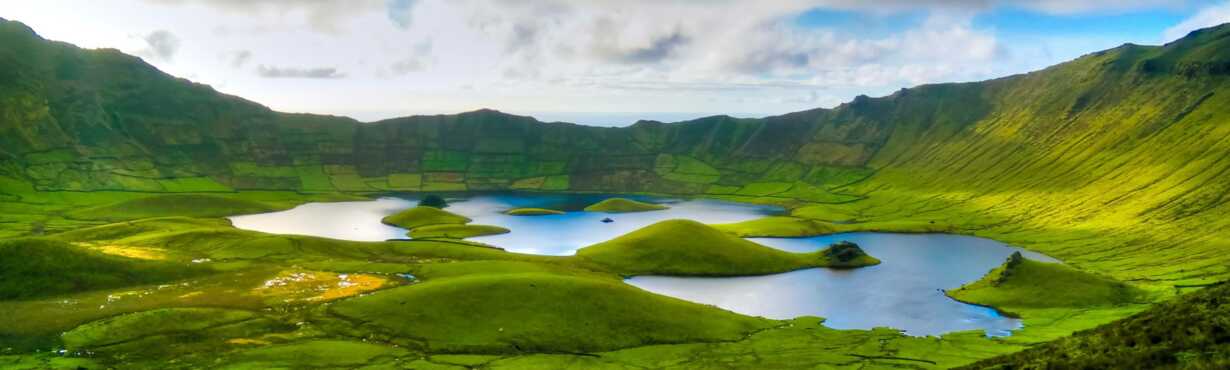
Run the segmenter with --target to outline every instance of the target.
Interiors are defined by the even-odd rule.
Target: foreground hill
[[[1076,334],[1072,336],[1017,353],[978,362],[962,368],[971,369],[1082,369],[1170,368],[1223,369],[1230,366],[1230,357],[1226,356],[1230,339],[1230,321],[1225,320],[1230,311],[1227,299],[1230,294],[1230,285],[1222,285],[1186,295],[1171,302],[1163,303],[1131,317]]]
[[[209,273],[208,269],[185,264],[162,261],[147,255],[138,257],[108,254],[58,241],[39,239],[0,240],[0,300],[27,299],[67,293],[171,281]]]

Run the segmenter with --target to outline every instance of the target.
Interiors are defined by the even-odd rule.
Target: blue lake
[[[993,240],[966,236],[930,234],[851,233],[809,238],[751,238],[755,242],[775,248],[797,252],[816,251],[842,239],[858,243],[866,252],[884,261],[880,265],[852,270],[810,269],[765,276],[710,278],[640,276],[627,279],[627,283],[648,291],[715,306],[743,314],[779,319],[807,316],[825,316],[827,326],[840,329],[898,328],[911,335],[934,335],[963,330],[984,330],[988,335],[1003,336],[1022,326],[1019,320],[998,315],[993,309],[960,303],[945,297],[940,289],[952,289],[976,280],[1018,249]],[[711,224],[750,220],[784,212],[776,207],[717,201],[628,196],[624,197],[670,205],[669,210],[634,213],[612,214],[584,212],[579,209],[614,195],[577,195],[521,193],[501,193],[451,197],[448,211],[472,218],[475,224],[499,225],[510,229],[511,233],[469,239],[501,247],[512,252],[551,255],[573,255],[577,249],[613,238],[666,219],[690,219]],[[371,241],[405,238],[406,230],[381,224],[380,219],[418,204],[411,198],[387,197],[373,201],[306,204],[286,211],[231,217],[233,224],[239,228],[273,233],[317,236],[348,240]],[[508,216],[502,212],[518,207],[542,207],[569,211],[562,215],[530,216]],[[1042,255],[1022,250],[1025,257],[1048,262],[1058,262]],[[615,221],[608,224],[600,221],[608,217]]]

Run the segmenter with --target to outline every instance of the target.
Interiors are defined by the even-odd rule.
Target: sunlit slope
[[[868,220],[928,220],[960,225],[967,231],[982,233],[1044,251],[1080,267],[1093,267],[1126,280],[1211,280],[1226,275],[1227,234],[1215,231],[1227,228],[1230,157],[1230,94],[1227,73],[1230,26],[1201,31],[1164,47],[1123,46],[1034,73],[1001,80],[946,87],[978,92],[978,99],[940,103],[937,115],[962,103],[986,108],[974,121],[940,119],[915,125],[902,125],[868,166],[878,169],[874,178],[844,190],[868,196],[867,200],[850,205]],[[901,92],[880,103],[891,105],[876,110],[893,110],[911,100],[931,98],[924,88]]]
[[[360,125],[348,118],[283,113],[164,74],[134,57],[111,50],[85,50],[41,39],[19,22],[0,22],[0,177],[0,200],[55,204],[44,191],[229,192],[239,190],[289,190],[305,193],[514,189],[550,191],[647,192],[731,197],[788,204],[796,217],[844,223],[839,229],[899,231],[943,230],[991,236],[1059,257],[1075,267],[1105,273],[1119,280],[1159,284],[1202,283],[1227,277],[1229,236],[1215,231],[1230,227],[1230,140],[1228,26],[1207,29],[1165,46],[1123,46],[1032,73],[983,82],[921,86],[878,98],[860,97],[833,109],[816,109],[757,120],[718,116],[677,123],[639,122],[627,128],[599,128],[541,121],[488,110],[449,115],[407,117]],[[15,184],[30,184],[45,193],[21,193]],[[0,228],[26,221],[1,217]]]
[[[1230,334],[1230,320],[1225,319],[1228,312],[1227,297],[1230,292],[1230,286],[1225,284],[1185,295],[1172,301],[1160,304],[1136,315],[1015,353],[980,361],[961,368],[976,369],[1082,368],[1149,368],[1153,369],[1174,368],[1213,369],[1230,367],[1230,359],[1225,355]]]

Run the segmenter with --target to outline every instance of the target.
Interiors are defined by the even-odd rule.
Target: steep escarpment
[[[448,115],[406,117],[365,124],[341,117],[280,113],[161,72],[138,59],[112,50],[87,50],[44,40],[19,22],[0,22],[0,180],[0,199],[22,199],[17,184],[45,193],[59,191],[223,192],[282,189],[305,193],[516,189],[544,191],[648,192],[729,197],[787,203],[799,219],[873,225],[892,232],[894,225],[943,225],[945,230],[991,236],[1059,257],[1077,268],[1100,271],[1116,279],[1159,284],[1204,283],[1229,276],[1228,237],[1211,231],[1230,227],[1230,140],[1230,92],[1226,70],[1230,26],[1209,28],[1164,46],[1125,45],[1035,72],[977,83],[925,85],[877,98],[861,96],[841,106],[756,119],[717,116],[676,123],[644,121],[625,128],[601,128],[553,123],[487,110]]]

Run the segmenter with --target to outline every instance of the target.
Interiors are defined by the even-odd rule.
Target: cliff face
[[[524,189],[551,191],[625,191],[765,197],[831,204],[823,210],[799,209],[796,216],[823,218],[834,210],[861,220],[943,221],[970,233],[986,233],[1129,279],[1196,280],[1227,275],[1221,249],[1230,246],[1227,236],[1206,232],[1230,227],[1230,140],[1229,27],[1210,28],[1164,46],[1122,46],[1031,73],[977,83],[926,85],[878,98],[859,97],[834,109],[819,109],[754,120],[718,116],[677,123],[641,122],[626,128],[600,128],[548,122],[486,110],[451,115],[419,116],[364,123],[341,117],[280,113],[161,72],[134,57],[111,50],[87,50],[44,40],[19,22],[0,21],[0,173],[43,190],[189,192],[265,189],[308,192],[417,191]],[[1157,257],[1184,263],[1158,266]]]

